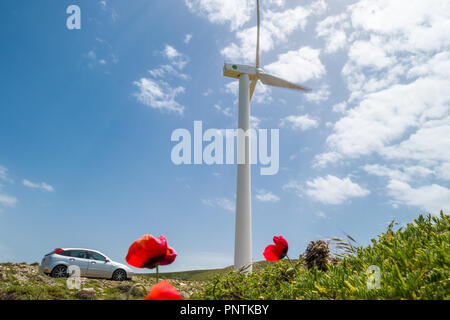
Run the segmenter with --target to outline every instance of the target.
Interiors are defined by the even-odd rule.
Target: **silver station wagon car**
[[[130,279],[134,274],[131,268],[123,264],[113,261],[101,252],[95,250],[80,248],[59,248],[44,256],[39,267],[40,272],[57,278],[68,277],[69,266],[78,266],[82,277],[103,278],[119,281]]]

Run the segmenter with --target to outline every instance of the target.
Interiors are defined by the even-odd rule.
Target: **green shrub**
[[[307,270],[300,259],[295,268],[285,259],[274,264],[268,264],[264,269],[245,276],[231,271],[224,275],[219,275],[205,286],[203,292],[194,297],[199,299],[336,299],[450,299],[450,217],[442,212],[439,217],[425,216],[420,215],[413,223],[408,223],[404,229],[393,231],[391,225],[386,232],[371,240],[372,244],[364,248],[357,248],[356,253],[341,260],[326,272],[315,269]],[[377,266],[380,271],[380,287],[371,289],[368,284],[370,274],[367,269],[371,266]]]

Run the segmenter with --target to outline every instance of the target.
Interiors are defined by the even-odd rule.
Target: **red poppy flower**
[[[176,252],[173,248],[169,247],[168,246],[166,254],[164,258],[159,264],[162,265],[168,265],[174,262],[175,258],[177,257],[177,253]]]
[[[267,261],[276,261],[282,259],[287,255],[288,249],[288,244],[286,240],[281,236],[274,236],[273,240],[275,244],[267,246],[264,251],[263,254]]]
[[[172,263],[175,260],[176,254],[175,250],[167,246],[167,240],[163,235],[159,237],[154,237],[150,235],[146,235],[141,238],[137,240],[130,246],[126,259],[127,263],[135,267],[140,268],[147,268],[151,269],[156,267],[161,264],[161,261],[165,265]]]
[[[160,282],[153,286],[149,293],[144,299],[145,300],[184,300],[183,298],[173,286],[171,285],[169,281],[165,280]]]

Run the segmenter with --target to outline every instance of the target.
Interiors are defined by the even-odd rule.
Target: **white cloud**
[[[44,182],[40,183],[34,183],[28,180],[24,179],[23,181],[23,185],[30,188],[38,189],[49,192],[53,192],[54,190],[54,188],[50,185]]]
[[[229,0],[225,1],[219,0],[185,0],[185,4],[191,12],[207,17],[210,22],[221,24],[229,23],[232,30],[234,30],[244,25],[251,17],[255,13],[256,2],[252,0]]]
[[[176,70],[176,68],[180,70],[184,68],[188,62],[188,57],[169,45],[166,46],[163,52],[164,56],[170,61],[171,65],[165,64],[161,65],[154,69],[148,70],[151,77],[147,78],[144,77],[133,83],[139,89],[134,95],[138,101],[152,108],[167,111],[183,114],[185,107],[176,101],[177,97],[185,92],[185,88],[182,86],[173,86],[165,80],[170,77],[175,77],[184,80],[189,79],[189,76]]]
[[[308,47],[304,47],[298,50],[295,50],[279,55],[277,61],[266,66],[264,69],[273,74],[295,83],[302,83],[312,79],[317,79],[326,74],[325,68],[319,58],[320,50]]]
[[[450,117],[440,120],[427,122],[407,139],[398,144],[384,148],[380,153],[390,159],[395,159],[416,160],[423,163],[428,164],[439,162],[450,162]]]
[[[340,113],[345,113],[345,112],[347,108],[347,103],[345,102],[340,102],[342,103],[334,104],[332,108],[333,112]]]
[[[262,189],[260,190],[258,190],[255,197],[256,197],[256,199],[262,202],[275,202],[273,203],[280,201],[280,198],[276,195],[269,191]]]
[[[2,208],[7,207],[13,207],[17,204],[18,200],[15,196],[11,196],[3,192],[2,191],[3,186],[0,182],[0,212],[3,212]],[[9,183],[14,183],[14,181],[8,177],[8,170],[6,167],[0,166],[0,181],[3,181]]]
[[[8,169],[2,166],[0,166],[0,180],[2,180],[6,182],[12,183],[14,182],[13,180],[9,178],[8,173]]]
[[[237,81],[233,81],[228,83],[225,85],[225,91],[228,93],[232,94],[236,96],[238,96],[239,90],[239,82]]]
[[[348,111],[345,117],[341,118],[334,126],[334,132],[328,137],[327,142],[330,148],[337,151],[346,156],[355,157],[362,155],[367,155],[375,151],[380,151],[387,145],[402,137],[407,130],[416,128],[422,124],[428,119],[436,119],[446,115],[449,109],[450,91],[446,90],[450,85],[450,79],[430,78],[420,78],[411,83],[403,85],[399,84],[375,93],[367,95],[358,106]]]
[[[430,169],[423,167],[418,166],[404,167],[400,167],[393,169],[387,167],[387,166],[376,164],[374,165],[366,165],[362,168],[370,174],[383,177],[387,177],[393,180],[406,181],[410,181],[421,177],[425,177],[429,176],[434,173]]]
[[[217,208],[221,208],[228,211],[234,212],[235,210],[235,203],[232,201],[226,198],[217,198],[215,199],[203,199],[202,202],[204,204],[211,207]]]
[[[345,112],[343,117],[335,123],[333,132],[327,139],[328,150],[323,155],[319,155],[323,163],[334,162],[347,158],[356,158],[376,153],[389,160],[408,161],[414,160],[435,172],[435,166],[444,167],[448,142],[445,138],[448,133],[447,125],[444,120],[436,122],[449,114],[450,87],[450,53],[448,49],[450,42],[450,28],[444,27],[450,24],[450,4],[444,1],[411,1],[405,8],[404,1],[398,0],[371,1],[362,0],[349,7],[349,15],[344,14],[327,18],[319,24],[317,31],[320,36],[327,37],[337,24],[352,34],[348,37],[349,51],[349,59],[342,71],[351,92],[349,101],[335,105],[334,112]]]
[[[263,85],[261,82],[258,82],[252,98],[252,103],[264,104],[271,103],[273,100],[271,96],[271,88],[268,86]],[[232,81],[234,82],[230,82],[225,85],[225,91],[228,93],[232,94],[237,97],[238,97],[239,91],[239,82],[237,81]],[[235,102],[238,103],[237,99]]]
[[[441,209],[448,210],[450,207],[450,189],[437,184],[425,185],[415,188],[410,185],[411,181],[417,183],[435,173],[426,167],[417,166],[389,168],[387,166],[375,164],[377,165],[367,165],[362,168],[370,174],[388,178],[387,191],[388,195],[392,197],[392,203],[396,208],[400,205],[415,206],[420,208],[426,211],[423,213],[429,213],[438,214]]]
[[[387,194],[393,198],[397,206],[401,204],[420,207],[421,209],[437,210],[426,198],[413,201],[413,195],[420,191],[435,192],[429,197],[440,200],[445,205],[445,191],[437,184],[424,185],[418,188],[411,187],[407,182],[415,179],[432,178],[449,181],[450,175],[445,172],[450,158],[450,108],[450,93],[447,89],[450,85],[450,76],[444,74],[450,60],[445,53],[439,53],[419,63],[409,71],[410,78],[415,77],[407,83],[398,83],[399,79],[393,80],[393,85],[388,82],[381,88],[375,88],[373,93],[362,93],[362,100],[353,108],[348,108],[344,116],[334,124],[333,132],[327,139],[328,151],[318,156],[321,166],[347,158],[354,159],[375,154],[394,164],[394,169],[381,167],[365,167],[369,173],[388,177]],[[416,172],[408,171],[412,168],[423,168]]]
[[[103,39],[97,36],[95,44],[92,49],[83,55],[88,67],[92,69],[99,66],[105,69],[109,65],[118,63],[119,59],[114,53],[112,53],[113,49],[110,43]]]
[[[317,120],[310,118],[308,114],[300,116],[296,116],[292,115],[284,118],[280,120],[280,126],[285,127],[289,127],[293,129],[297,129],[303,131],[305,131],[311,128],[317,128],[319,124]]]
[[[1,166],[0,167],[0,179],[5,179],[7,173],[7,169],[5,167]]]
[[[328,6],[325,0],[314,0],[310,5],[310,7],[313,13],[317,15],[320,15],[324,13],[328,8]]]
[[[165,56],[169,59],[174,59],[180,56],[181,54],[173,47],[169,45],[166,45],[164,52]]]
[[[265,3],[263,4],[267,5],[271,5],[280,7],[284,7],[285,3],[285,0],[267,0],[263,2]]]
[[[88,67],[92,69],[98,62],[99,64],[99,58],[98,60],[97,55],[94,50],[90,50],[87,54],[84,55],[84,59],[85,58],[89,60],[88,65]]]
[[[319,21],[315,33],[325,41],[325,47],[319,50],[308,47],[292,50],[280,55],[277,60],[264,68],[269,72],[298,83],[323,77],[327,72],[320,59],[321,52],[334,53],[341,49],[347,59],[341,73],[349,92],[348,98],[333,106],[333,110],[340,119],[326,120],[331,132],[326,140],[325,150],[315,157],[313,167],[324,167],[330,163],[342,163],[370,157],[381,162],[363,167],[367,173],[388,178],[386,189],[397,205],[413,205],[425,209],[430,201],[422,199],[415,201],[411,195],[421,191],[430,191],[431,197],[444,203],[447,187],[441,182],[450,180],[450,91],[450,1],[411,0],[406,7],[404,0],[357,0],[342,11]],[[253,62],[255,53],[256,27],[245,28],[243,22],[237,29],[237,40],[221,52],[226,57]],[[280,10],[263,8],[262,52],[270,51],[286,41],[279,31],[285,26],[271,25],[269,10],[275,15],[282,16]],[[327,3],[321,0],[303,8],[307,14],[301,20],[293,21],[292,30],[303,29],[311,15],[324,13]],[[316,102],[324,101],[330,96],[326,87],[305,97]],[[305,194],[305,186],[292,182],[283,188],[293,190],[300,194]],[[294,32],[287,29],[288,38]],[[285,119],[285,126],[292,123]],[[247,22],[252,15],[250,11]]]
[[[322,167],[322,168],[326,166],[330,163],[334,163],[338,161],[343,158],[341,154],[336,152],[328,152],[317,155],[316,158],[315,156],[313,167]]]
[[[180,72],[173,67],[172,65],[165,64],[153,69],[149,70],[150,75],[154,78],[161,78],[163,79],[169,76],[171,76],[179,78],[183,80],[185,80],[189,79],[189,76]]]
[[[330,16],[318,23],[316,28],[316,32],[319,37],[324,37],[327,45],[325,49],[326,53],[333,53],[346,46],[347,42],[347,35],[345,29],[350,28],[350,23],[347,21],[349,16],[345,13],[338,15],[334,16]]]
[[[10,196],[6,194],[2,193],[0,193],[0,206],[7,207],[15,207],[18,201],[16,197]]]
[[[278,44],[286,42],[292,33],[299,28],[304,29],[306,25],[308,16],[312,13],[310,10],[300,6],[282,11],[276,11],[268,10],[263,12],[261,21],[260,46],[261,53],[267,52],[273,49]],[[257,32],[257,27],[253,26],[239,31],[235,34],[239,44],[233,43],[226,47],[221,51],[222,55],[227,59],[234,62],[240,62],[255,63]]]
[[[138,87],[139,91],[135,95],[138,101],[152,108],[162,110],[166,110],[178,113],[183,114],[184,110],[184,106],[181,105],[174,99],[179,95],[185,92],[185,88],[180,86],[176,88],[171,87],[167,82],[160,80],[155,80],[148,78],[142,78],[138,81],[134,81],[134,85]]]
[[[258,129],[260,125],[261,121],[261,119],[255,116],[251,115],[250,118],[250,127],[253,129]]]
[[[298,181],[292,180],[290,182],[284,185],[282,189],[285,191],[290,191],[296,193],[297,196],[302,197],[302,196],[304,192],[304,188]]]
[[[382,69],[391,65],[397,61],[393,57],[389,57],[382,46],[382,41],[379,37],[375,37],[368,41],[358,41],[354,42],[349,51],[349,56],[353,63],[359,66],[364,67],[372,67],[376,69]]]
[[[320,211],[319,211],[315,213],[316,216],[322,218],[327,218],[327,216],[324,212]]]
[[[108,12],[109,13],[111,18],[115,23],[116,19],[117,21],[118,15],[115,9],[110,6],[106,0],[100,0],[99,3],[101,8],[104,12]]]
[[[313,90],[305,95],[307,101],[313,102],[317,104],[322,102],[327,101],[331,93],[328,85],[322,85],[319,89]]]
[[[413,0],[409,1],[407,6],[403,0],[384,0],[380,1],[362,0],[351,7],[352,21],[355,28],[363,30],[367,32],[390,36],[391,38],[386,44],[394,46],[399,49],[407,51],[415,51],[422,50],[427,51],[440,50],[450,44],[450,3],[447,1],[429,1]]]
[[[440,210],[448,211],[450,207],[450,189],[444,187],[436,184],[428,185],[417,188],[411,187],[408,183],[396,180],[391,180],[387,187],[389,195],[393,197],[393,203],[398,205],[399,204],[419,207],[427,212],[423,212],[425,213],[439,214]]]
[[[191,34],[186,34],[184,38],[184,42],[185,44],[189,44],[192,39],[193,35]]]
[[[435,174],[441,179],[450,181],[450,162],[446,162],[436,168],[437,173]]]
[[[440,52],[430,58],[432,59],[425,60],[424,63],[417,64],[412,68],[408,71],[408,77],[420,76],[437,75],[443,77],[447,77],[450,73],[450,51],[446,51],[444,52]]]
[[[260,82],[258,82],[252,98],[252,102],[255,102],[260,104],[264,104],[271,103],[273,100],[271,94],[271,88],[268,86],[264,85]]]
[[[167,44],[164,50],[164,56],[175,66],[180,70],[184,68],[190,59],[185,55],[176,50],[175,48]]]
[[[233,117],[233,113],[231,108],[227,107],[225,108],[218,104],[215,104],[214,107],[215,109],[224,115],[228,117]]]
[[[324,177],[320,177],[306,183],[307,187],[306,194],[314,200],[322,203],[335,205],[340,204],[351,198],[360,197],[366,197],[371,192],[361,187],[356,183],[352,182],[349,178],[340,179],[331,175]]]

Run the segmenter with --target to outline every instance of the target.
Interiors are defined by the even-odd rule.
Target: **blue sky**
[[[203,121],[204,128],[224,129],[237,127],[237,82],[222,76],[223,61],[254,64],[256,1],[227,0],[108,1],[5,0],[0,3],[2,48],[0,52],[0,261],[36,262],[54,247],[87,247],[100,250],[115,260],[123,261],[130,243],[144,234],[165,235],[179,254],[175,263],[161,271],[168,271],[229,266],[233,263],[236,168],[232,165],[174,165],[169,157],[175,144],[169,140],[174,129],[185,128],[192,132],[195,119]],[[261,176],[257,165],[252,170],[253,260],[263,260],[262,251],[275,235],[282,235],[290,242],[290,257],[298,257],[310,241],[347,233],[365,245],[394,219],[403,224],[423,212],[435,213],[450,206],[450,5],[448,1],[405,1],[304,1],[262,0],[262,65],[265,70],[314,89],[309,95],[259,85],[252,103],[252,125],[257,128],[280,129],[280,170],[276,176]],[[82,30],[66,29],[66,8],[74,3],[81,7]]]

